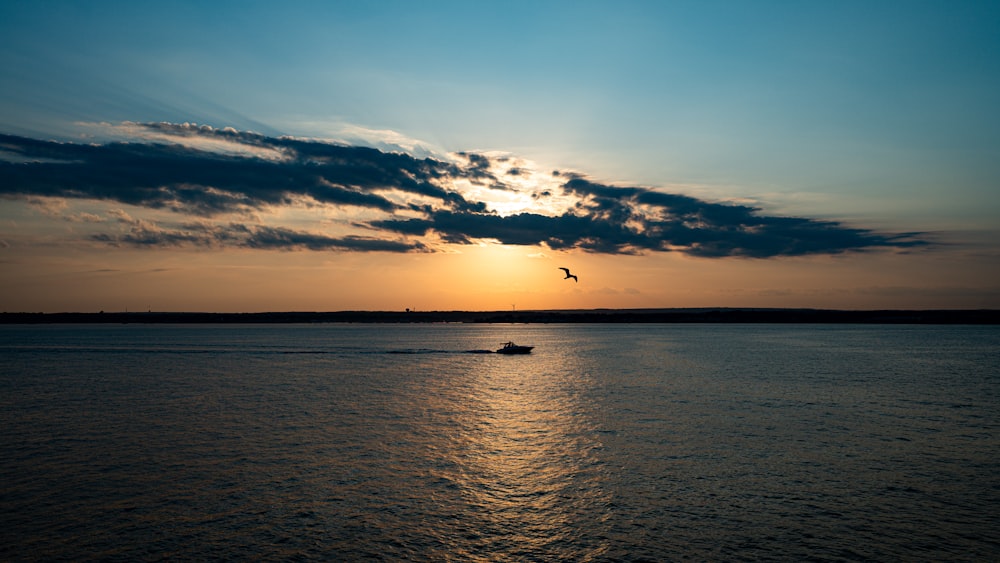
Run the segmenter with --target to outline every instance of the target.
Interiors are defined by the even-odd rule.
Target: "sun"
[[[484,284],[499,289],[519,290],[537,286],[540,270],[539,265],[544,261],[532,257],[533,247],[506,245],[494,242],[484,242],[477,245],[463,249],[470,264],[476,272],[475,276]]]
[[[492,310],[507,309],[513,306],[520,308],[536,307],[545,301],[544,294],[552,289],[553,276],[559,277],[551,261],[536,247],[508,245],[485,241],[478,244],[455,247],[453,252],[438,254],[432,259],[435,265],[433,278],[425,289],[432,293],[449,295],[455,300],[452,306],[462,308],[472,307],[477,309]]]
[[[490,176],[492,181],[486,182],[461,179],[454,182],[449,186],[470,201],[483,202],[489,211],[503,217],[524,213],[533,213],[550,216],[557,216],[569,212],[578,202],[578,198],[566,193],[562,186],[566,180],[551,172],[551,167],[542,166],[532,161],[501,152],[492,151],[480,153],[490,162],[486,171]]]

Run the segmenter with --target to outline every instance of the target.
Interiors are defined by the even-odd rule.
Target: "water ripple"
[[[449,561],[542,560],[605,561],[724,560],[994,560],[1000,557],[998,444],[1000,379],[995,359],[1000,333],[990,327],[515,326],[239,327],[22,328],[2,335],[0,385],[0,503],[0,560],[300,559]],[[527,358],[467,353],[510,338],[537,346]]]

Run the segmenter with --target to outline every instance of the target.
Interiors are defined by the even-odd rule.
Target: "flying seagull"
[[[569,269],[564,267],[561,267],[557,269],[559,269],[563,270],[566,274],[565,278],[563,279],[568,279],[572,278],[575,282],[579,282],[577,276],[570,273]]]

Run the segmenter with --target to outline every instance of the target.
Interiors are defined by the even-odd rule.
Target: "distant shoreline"
[[[858,324],[954,324],[987,325],[1000,324],[1000,310],[851,310],[805,309],[715,308],[686,309],[618,309],[491,311],[363,311],[228,313],[186,312],[12,313],[0,313],[0,324],[58,324],[113,323],[163,324],[209,324],[354,323],[785,323]]]

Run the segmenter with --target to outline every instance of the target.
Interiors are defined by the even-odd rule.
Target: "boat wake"
[[[462,350],[449,350],[427,349],[422,348],[418,349],[412,349],[390,350],[383,352],[387,354],[411,354],[415,355],[424,354],[494,354],[493,350],[484,349]]]

